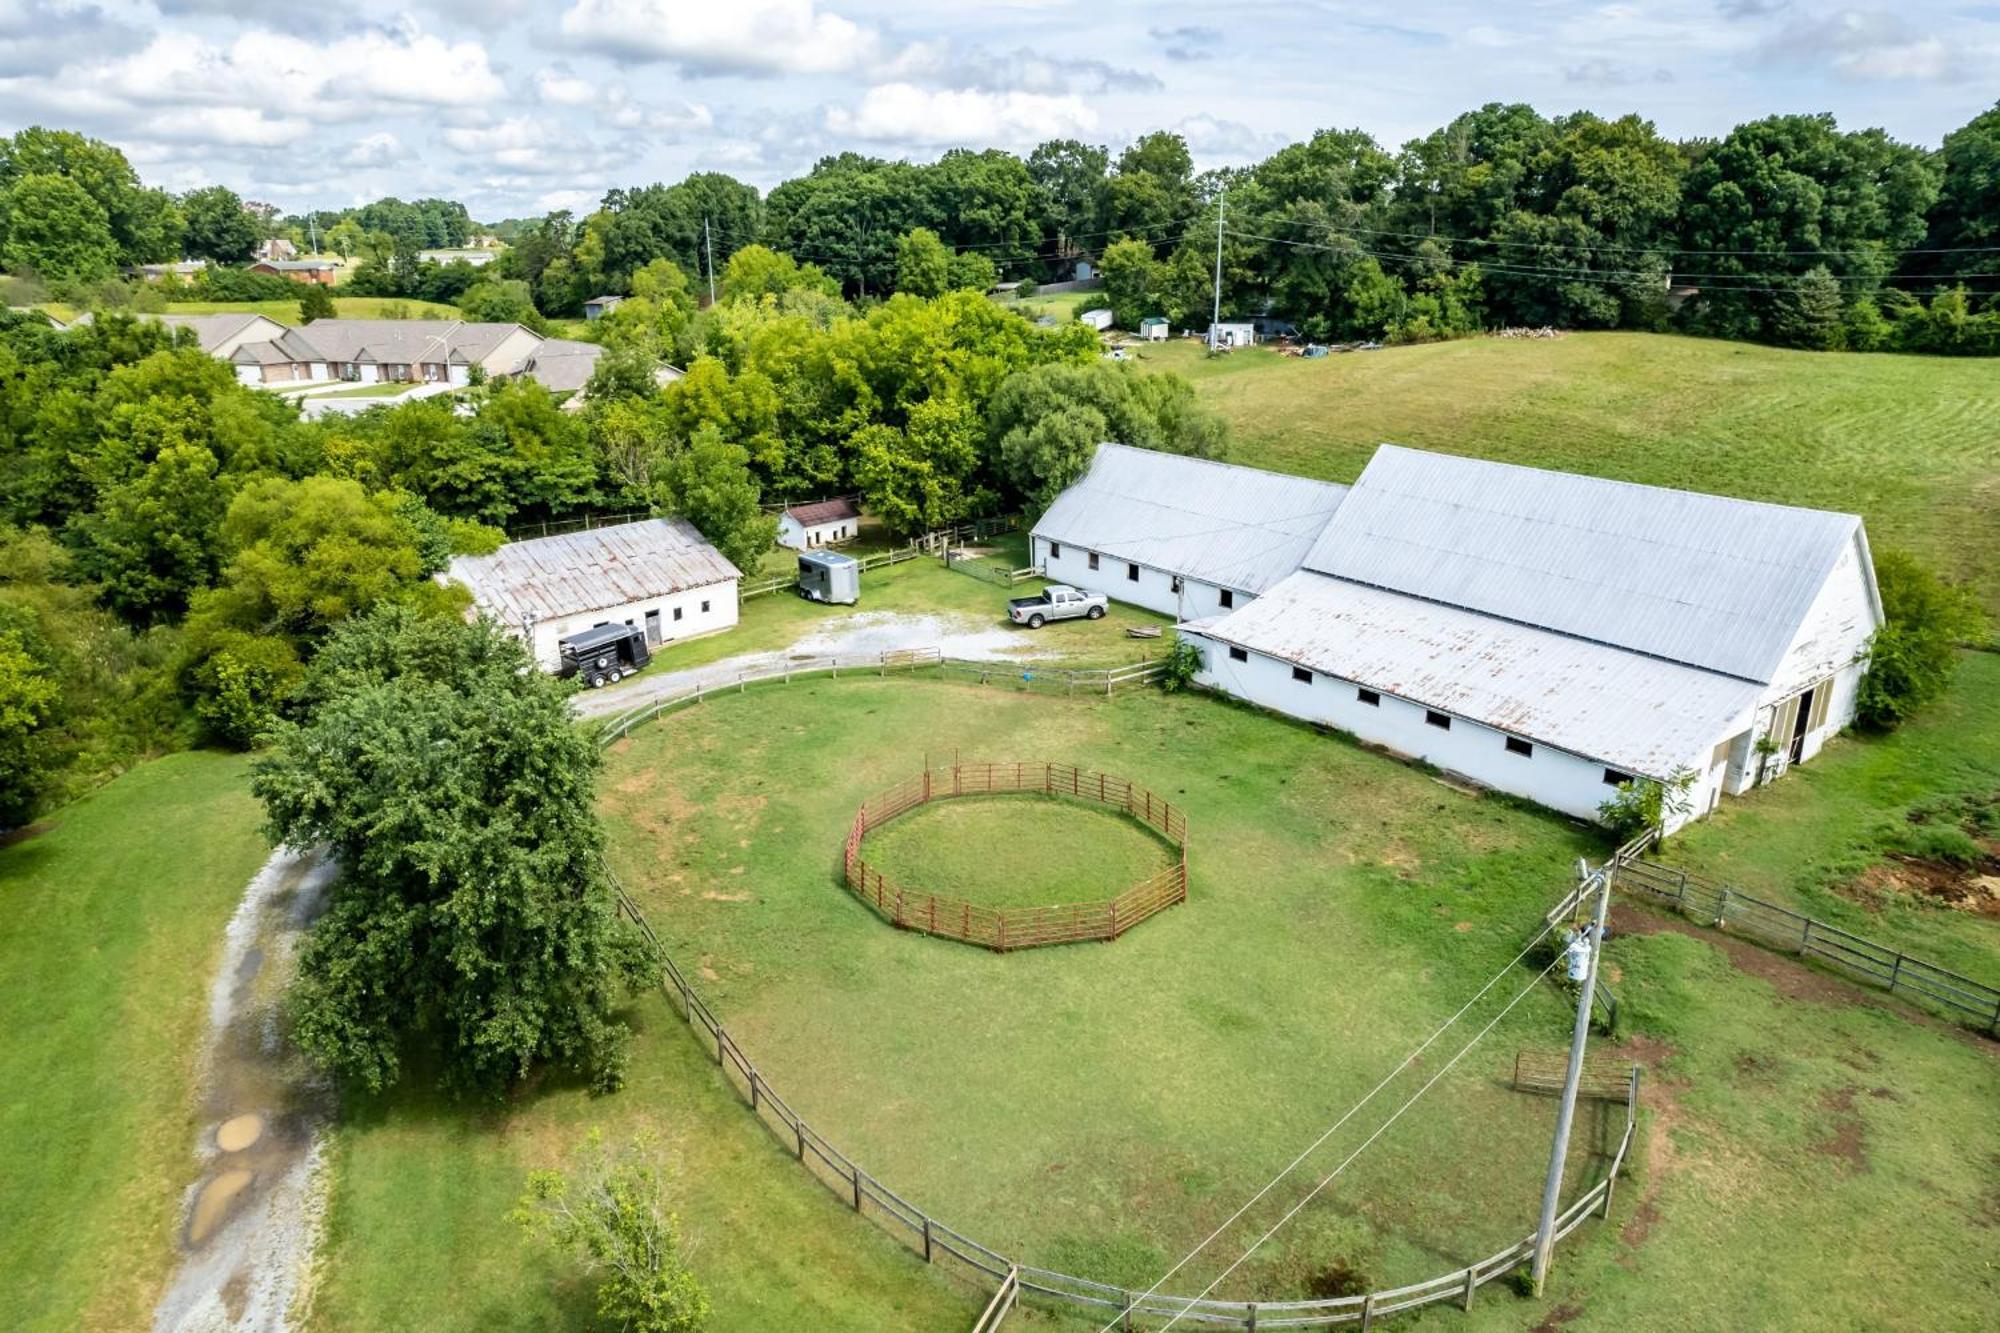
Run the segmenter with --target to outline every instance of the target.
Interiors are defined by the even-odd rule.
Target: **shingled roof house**
[[[1810,758],[1852,718],[1865,648],[1883,619],[1866,536],[1860,518],[1383,446],[1350,489],[1294,490],[1298,479],[1110,446],[1035,528],[1036,552],[1053,577],[1069,579],[1080,566],[1108,594],[1156,606],[1148,575],[1178,570],[1183,606],[1192,587],[1237,585],[1232,606],[1182,611],[1182,638],[1202,652],[1201,683],[1583,818],[1593,818],[1614,787],[1635,777],[1688,784],[1671,827]]]
[[[852,498],[837,498],[813,503],[789,506],[779,515],[777,543],[782,546],[801,550],[844,543],[857,535],[861,513],[857,504]]]

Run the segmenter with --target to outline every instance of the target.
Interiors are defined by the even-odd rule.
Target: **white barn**
[[[560,667],[559,640],[576,632],[619,621],[643,630],[651,647],[732,628],[738,621],[738,570],[683,519],[658,518],[511,543],[489,556],[454,558],[443,577],[469,588],[476,607],[525,638],[537,663],[550,671]]]
[[[1202,681],[1263,706],[1325,725],[1578,817],[1593,818],[1616,784],[1637,776],[1666,782],[1691,773],[1688,818],[1807,759],[1852,719],[1863,651],[1882,619],[1864,527],[1858,518],[1382,446],[1295,572],[1250,606],[1185,629],[1204,656]]]
[[[1111,443],[1100,445],[1086,474],[1059,495],[1031,532],[1031,562],[1048,577],[1189,622],[1244,606],[1296,570],[1338,506],[1347,488],[1309,479]]]
[[[861,511],[852,498],[837,498],[808,504],[789,506],[780,513],[776,540],[778,545],[799,550],[842,544],[855,538],[858,533]]]

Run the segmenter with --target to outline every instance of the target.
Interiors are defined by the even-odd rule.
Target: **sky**
[[[1486,101],[1527,101],[1544,112],[1641,113],[1671,137],[1720,136],[1737,122],[1779,112],[1832,111],[1846,128],[1881,126],[1900,139],[1930,146],[2000,98],[2000,1],[1816,4],[1801,0],[1664,0],[1597,4],[1555,0],[1342,3],[1335,0],[1000,0],[922,5],[871,0],[363,0],[291,7],[227,0],[0,0],[0,131],[33,124],[79,129],[123,147],[148,183],[181,190],[218,182],[289,211],[353,205],[386,195],[456,197],[481,221],[593,206],[605,191],[717,169],[766,188],[838,150],[925,161],[954,146],[1027,149],[1050,137],[1074,137],[1116,149],[1153,128],[1184,134],[1200,168],[1246,164],[1319,128],[1362,128],[1391,149]]]

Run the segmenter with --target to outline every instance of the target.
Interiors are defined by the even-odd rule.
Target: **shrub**
[[[1946,691],[1956,666],[1958,645],[1980,639],[1989,631],[1986,617],[1974,593],[1968,586],[1946,582],[1908,553],[1885,549],[1874,561],[1885,621],[1863,653],[1868,666],[1857,697],[1857,721],[1876,730],[1892,729]]]
[[[1614,795],[1599,805],[1599,820],[1623,842],[1652,828],[1662,828],[1667,819],[1683,817],[1691,810],[1688,794],[1697,776],[1692,770],[1682,769],[1677,771],[1664,783],[1645,778],[1634,778],[1618,785]]]
[[[1168,693],[1178,692],[1188,687],[1204,665],[1200,651],[1190,642],[1182,640],[1176,642],[1166,658],[1163,673],[1160,680],[1161,688]]]

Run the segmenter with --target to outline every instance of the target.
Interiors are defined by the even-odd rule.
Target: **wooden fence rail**
[[[1826,965],[1845,975],[1939,1009],[1962,1023],[2000,1037],[2000,988],[1968,977],[1800,913],[1766,902],[1729,885],[1682,869],[1635,858],[1617,862],[1616,885],[1644,900],[1669,906],[1684,916]]]
[[[851,825],[842,854],[846,885],[857,897],[899,928],[967,942],[998,951],[1090,941],[1111,941],[1164,909],[1185,901],[1187,890],[1187,827],[1185,814],[1159,796],[1120,777],[1052,762],[974,762],[927,770],[863,801]],[[1033,794],[1083,801],[1113,808],[1153,829],[1177,849],[1177,862],[1108,899],[1082,903],[998,909],[895,884],[861,856],[862,843],[868,832],[918,807],[941,800],[996,794]]]

